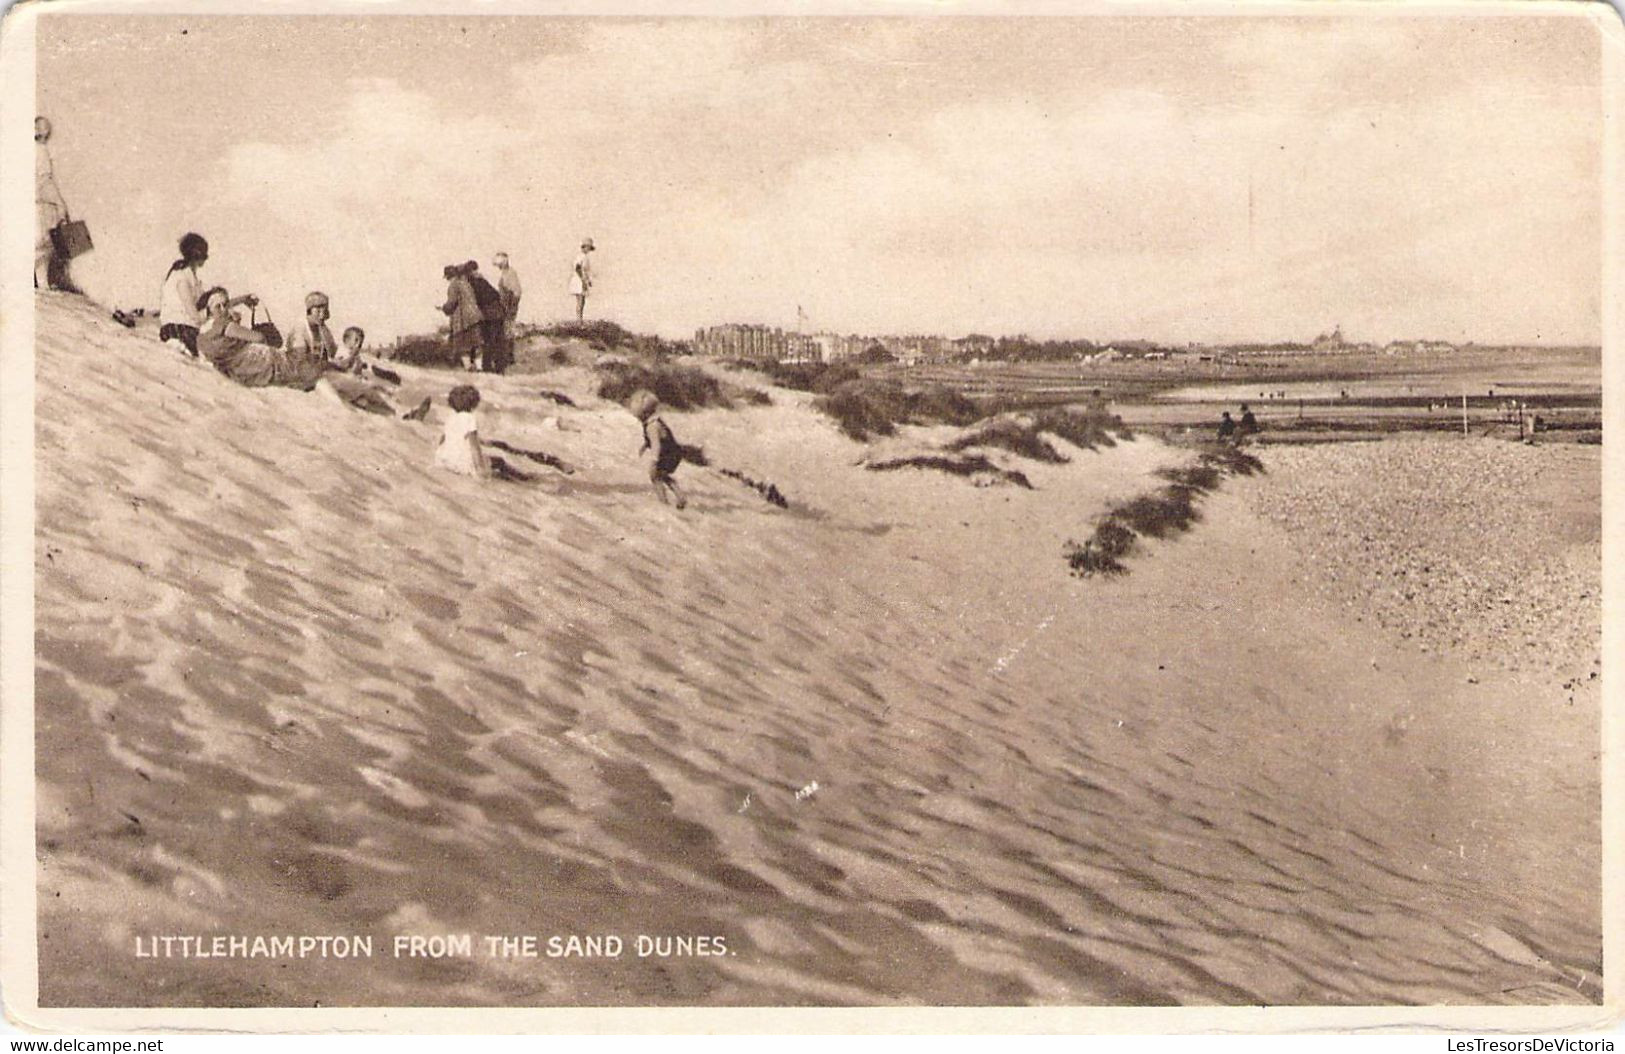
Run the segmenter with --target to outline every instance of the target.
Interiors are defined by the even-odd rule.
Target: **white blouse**
[[[195,306],[203,291],[200,279],[192,267],[184,267],[169,273],[164,282],[160,298],[159,320],[161,324],[184,325],[201,329],[204,314]]]

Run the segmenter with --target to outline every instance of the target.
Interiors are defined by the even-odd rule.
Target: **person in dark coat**
[[[1244,437],[1254,435],[1260,431],[1256,417],[1247,404],[1242,404],[1240,409],[1242,414],[1239,426],[1239,434]]]
[[[471,260],[462,265],[481,313],[481,329],[484,352],[482,368],[485,372],[503,373],[511,361],[506,335],[507,323],[507,311],[502,295],[479,271],[477,261]]]
[[[1218,430],[1218,438],[1222,441],[1229,441],[1233,439],[1236,433],[1237,426],[1229,411],[1223,411]]]

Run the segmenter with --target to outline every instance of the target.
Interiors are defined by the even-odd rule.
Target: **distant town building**
[[[785,362],[834,361],[855,357],[867,346],[863,338],[829,333],[805,334],[762,325],[731,323],[697,329],[692,346],[697,353],[730,359]]]
[[[1348,346],[1345,340],[1339,323],[1332,331],[1318,335],[1311,346],[1315,352],[1340,352],[1346,350]]]

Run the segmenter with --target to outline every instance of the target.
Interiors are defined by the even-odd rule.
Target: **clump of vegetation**
[[[555,469],[563,474],[570,475],[574,474],[574,468],[561,459],[544,451],[533,451],[515,447],[502,440],[485,441],[486,445],[523,457]]]
[[[987,417],[986,411],[974,400],[960,392],[943,385],[932,385],[910,395],[910,413],[913,418],[923,421],[956,425],[968,425]]]
[[[1154,494],[1142,495],[1113,509],[1107,518],[1138,535],[1160,539],[1189,530],[1192,524],[1201,518],[1195,504],[1195,497],[1199,492],[1189,487],[1175,484],[1162,488]]]
[[[1159,470],[1158,475],[1169,482],[1154,492],[1113,507],[1097,521],[1092,537],[1081,544],[1069,541],[1062,551],[1073,574],[1083,577],[1127,573],[1122,559],[1134,549],[1139,537],[1166,538],[1189,530],[1201,518],[1197,500],[1218,487],[1226,475],[1251,475],[1264,471],[1260,459],[1232,446],[1215,444],[1203,450],[1194,464]]]
[[[942,423],[965,425],[981,419],[983,413],[975,401],[943,386],[932,386],[919,391],[909,391],[893,381],[859,380],[843,383],[830,393],[819,398],[813,405],[836,421],[842,432],[862,442],[874,435],[892,435],[899,423]]]
[[[1263,463],[1255,456],[1234,445],[1214,443],[1206,445],[1198,461],[1203,465],[1211,466],[1231,475],[1253,475],[1264,471]]]
[[[862,378],[861,370],[844,363],[804,362],[787,363],[741,359],[730,361],[729,365],[765,374],[776,386],[802,391],[824,394],[832,393],[840,385]]]
[[[769,482],[756,480],[741,472],[728,468],[723,468],[718,471],[723,475],[736,480],[756,491],[768,502],[780,508],[789,508],[789,503],[777,486]]]
[[[1131,441],[1135,436],[1118,415],[1108,413],[1103,408],[1091,407],[1082,411],[1076,411],[1063,408],[1051,408],[1033,412],[1032,417],[1035,430],[1057,435],[1082,449],[1093,450],[1098,447],[1113,447],[1117,440]]]
[[[932,469],[966,477],[984,476],[1027,489],[1034,489],[1029,479],[1021,471],[1003,469],[981,455],[962,456],[955,458],[932,455],[920,455],[869,463],[866,467],[873,471],[890,471],[911,467]]]
[[[389,355],[391,361],[426,367],[448,367],[456,364],[456,357],[452,354],[448,340],[440,334],[415,334],[401,337]]]
[[[612,321],[601,320],[574,322],[558,322],[541,330],[542,334],[551,337],[565,339],[580,339],[607,348],[621,347],[635,344],[637,337]]]
[[[689,365],[650,360],[637,362],[603,362],[593,367],[599,376],[598,396],[607,400],[623,402],[639,389],[651,391],[664,406],[681,411],[713,406],[728,408],[732,405],[719,380],[703,370]]]
[[[1093,536],[1082,545],[1069,541],[1064,548],[1064,553],[1074,574],[1083,577],[1095,575],[1112,576],[1124,574],[1128,571],[1123,559],[1136,546],[1136,536],[1132,530],[1108,518],[1097,526]]]
[[[832,392],[817,399],[814,406],[835,420],[841,431],[853,439],[864,441],[875,435],[888,436],[895,433],[897,423],[908,419],[907,397],[900,386],[884,382],[851,381],[841,385]]]
[[[962,435],[946,444],[944,449],[957,452],[973,446],[1001,448],[1030,459],[1053,464],[1066,463],[1069,459],[1061,454],[1030,425],[1011,418],[998,418],[983,423],[973,430]]]

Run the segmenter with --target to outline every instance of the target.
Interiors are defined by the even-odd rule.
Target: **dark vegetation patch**
[[[741,472],[728,468],[723,468],[719,470],[722,475],[729,477],[756,491],[768,502],[780,508],[788,508],[789,504],[787,500],[776,486],[770,482],[756,480]]]
[[[681,411],[713,406],[728,408],[732,404],[720,381],[704,370],[684,364],[647,360],[649,361],[599,363],[594,369],[599,378],[597,394],[604,399],[624,403],[635,391],[648,390],[656,396],[664,407]]]
[[[740,359],[728,361],[729,365],[763,374],[776,386],[826,395],[842,384],[860,379],[863,375],[856,367],[843,363],[788,363]]]
[[[416,334],[401,337],[389,355],[392,361],[418,366],[433,367],[448,367],[456,364],[456,357],[452,355],[448,341],[444,336],[436,334]]]
[[[1118,415],[1112,414],[1100,407],[1092,406],[1083,410],[1069,410],[1058,406],[1033,412],[1033,426],[1036,431],[1054,434],[1083,449],[1093,450],[1099,447],[1113,447],[1118,440],[1131,441],[1135,436]]]
[[[1001,482],[1011,483],[1026,489],[1034,489],[1029,479],[1021,471],[1003,469],[981,455],[962,455],[958,457],[948,457],[933,455],[920,455],[869,463],[866,467],[872,471],[891,471],[909,467],[933,469],[956,475],[969,477],[981,475],[991,477]]]
[[[1216,489],[1227,475],[1251,475],[1264,471],[1261,460],[1234,446],[1214,444],[1203,449],[1193,464],[1158,471],[1160,477],[1170,482],[1154,491],[1113,507],[1098,520],[1091,538],[1080,544],[1069,540],[1062,551],[1072,573],[1081,577],[1121,575],[1128,570],[1123,561],[1137,546],[1139,537],[1166,538],[1188,531],[1200,518],[1198,498]]]
[[[1066,463],[1069,459],[1060,453],[1032,426],[1013,418],[997,418],[982,423],[973,430],[965,433],[945,445],[944,450],[956,452],[972,447],[998,447],[1029,459],[1054,464]]]
[[[640,341],[653,341],[657,338],[638,337],[612,321],[595,320],[576,322],[559,322],[539,330],[542,335],[559,339],[579,339],[604,348],[617,348],[634,346]]]
[[[559,458],[543,451],[533,451],[515,447],[502,440],[490,440],[484,444],[550,467],[562,473],[569,475],[574,473],[574,468]]]
[[[944,386],[933,386],[913,392],[894,382],[874,380],[847,381],[815,401],[815,406],[835,421],[843,433],[856,440],[863,441],[874,435],[893,435],[899,423],[941,423],[967,426],[985,415],[975,400]]]

